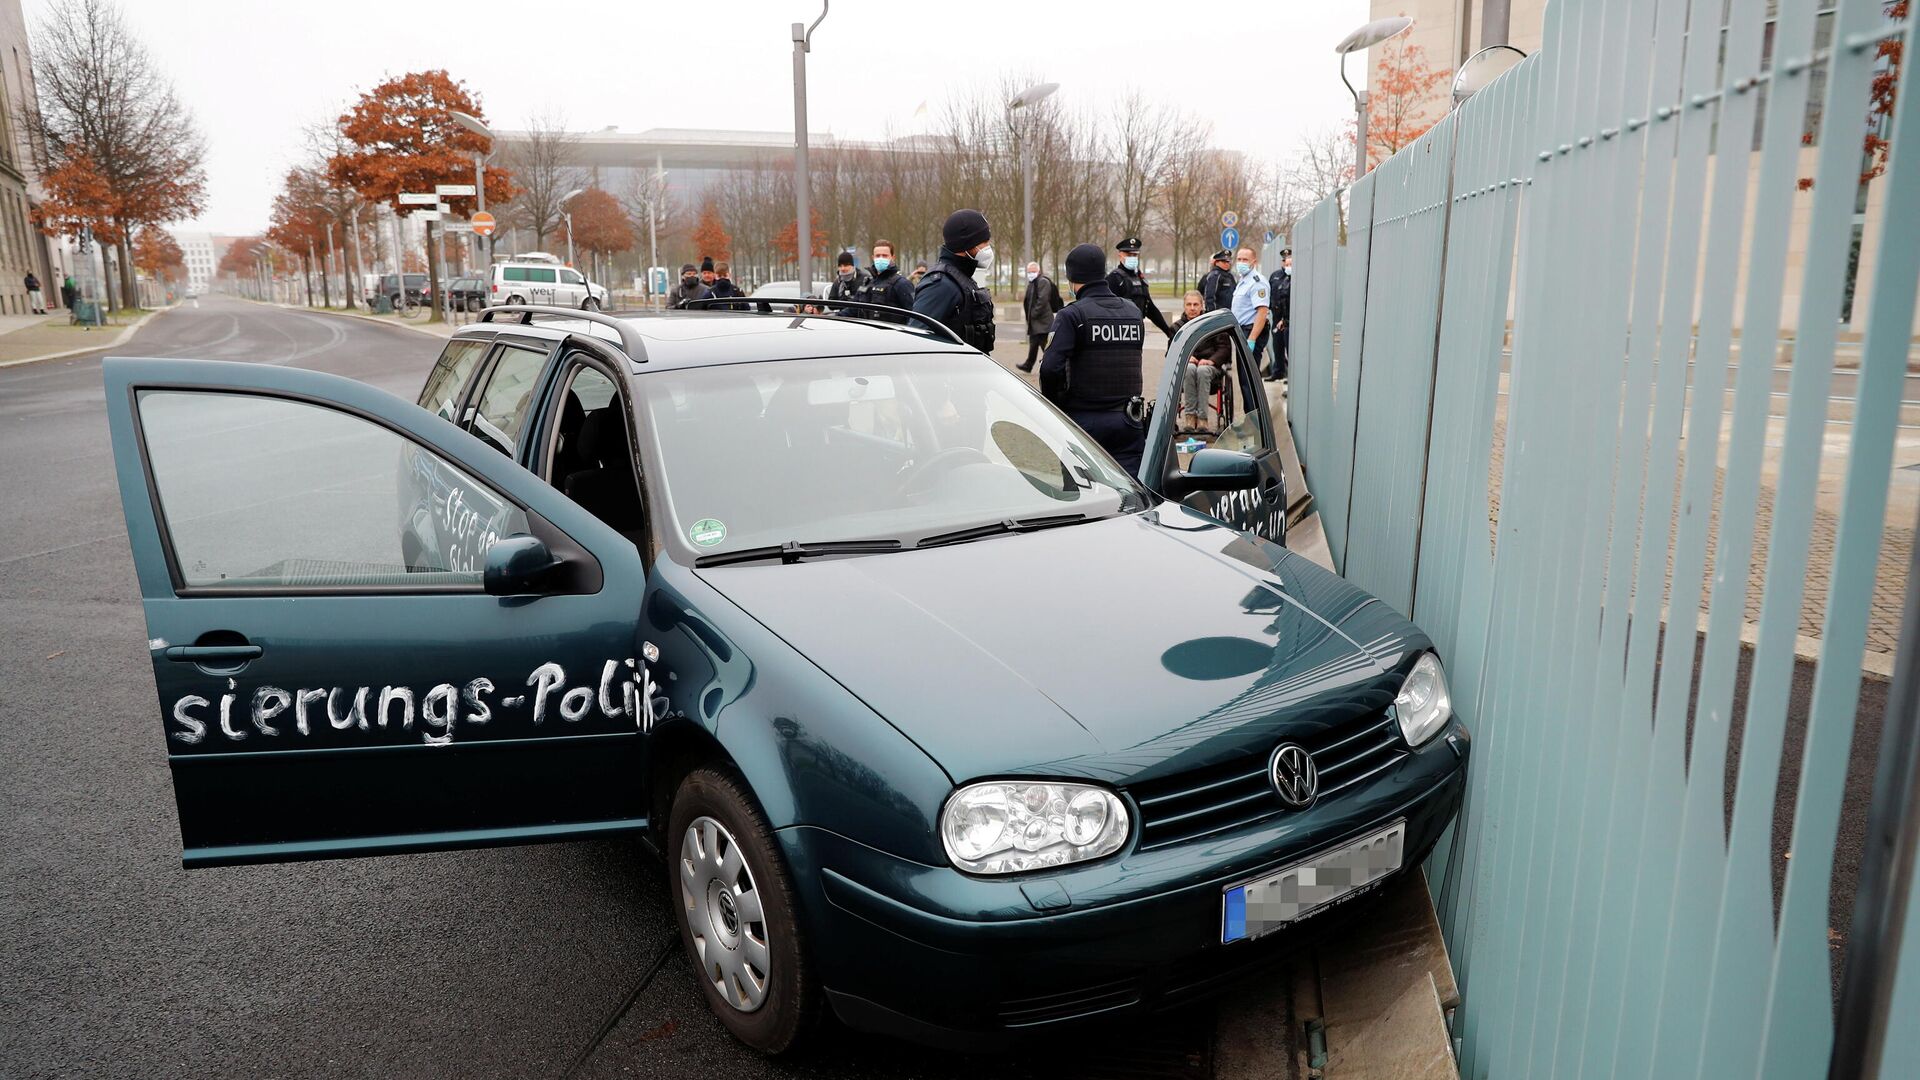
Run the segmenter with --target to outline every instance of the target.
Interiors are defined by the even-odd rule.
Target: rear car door
[[[425,410],[350,379],[274,366],[193,361],[108,359],[103,366],[115,464],[149,635],[161,740],[172,773],[187,866],[249,863],[571,838],[644,828],[644,665],[636,633],[645,572],[635,545],[496,450]],[[551,572],[516,595],[489,595],[482,569],[490,551],[527,550],[526,534],[539,539],[552,559]],[[403,553],[403,537],[425,525],[432,541]]]
[[[1196,451],[1209,447],[1239,451],[1256,458],[1261,482],[1253,489],[1230,491],[1195,491],[1184,497],[1184,503],[1230,525],[1258,534],[1276,543],[1285,543],[1287,504],[1283,460],[1278,448],[1271,406],[1242,331],[1227,310],[1215,310],[1188,321],[1170,343],[1138,477],[1151,489],[1164,492],[1166,478],[1186,465]],[[1196,350],[1222,333],[1229,336],[1230,352],[1224,379],[1226,391],[1208,398],[1205,431],[1179,431],[1184,377]]]

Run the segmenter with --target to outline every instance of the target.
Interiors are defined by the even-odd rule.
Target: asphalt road
[[[331,1076],[1062,1076],[1082,1071],[1042,1058],[970,1060],[831,1030],[799,1061],[768,1063],[735,1044],[708,1014],[675,942],[660,866],[633,842],[605,841],[260,867],[183,871],[146,638],[113,475],[97,355],[0,370],[0,689],[0,1076]],[[352,376],[411,398],[442,343],[428,336],[358,321],[211,298],[158,316],[115,353],[291,364]],[[1164,1031],[1097,1055],[1111,1061],[1153,1057],[1197,1067],[1210,1029],[1202,1017],[1170,1044]]]

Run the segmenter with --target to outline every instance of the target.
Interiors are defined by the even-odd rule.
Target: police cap
[[[1131,254],[1139,252],[1142,247],[1141,240],[1136,236],[1128,236],[1118,242],[1116,249],[1122,252]]]
[[[1291,247],[1283,247],[1279,253],[1281,257],[1290,257],[1293,253]]]
[[[1104,279],[1107,272],[1105,252],[1095,244],[1083,243],[1072,249],[1066,257],[1065,266],[1069,282],[1076,285],[1085,284]]]
[[[1227,250],[1223,248],[1215,252],[1211,257],[1213,262],[1231,262],[1234,256]]]

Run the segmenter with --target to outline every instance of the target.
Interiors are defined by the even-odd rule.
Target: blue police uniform
[[[1253,360],[1257,369],[1260,361],[1261,345],[1265,340],[1264,332],[1257,342],[1251,332],[1258,308],[1269,308],[1268,330],[1271,326],[1271,308],[1269,282],[1257,269],[1252,269],[1245,277],[1241,278],[1234,292],[1231,307],[1234,318],[1248,338],[1250,347],[1254,350]]]
[[[1080,286],[1077,298],[1054,315],[1052,338],[1039,364],[1040,390],[1130,472],[1138,472],[1145,447],[1145,422],[1130,415],[1130,407],[1141,394],[1145,319],[1134,302],[1115,294],[1103,279]]]

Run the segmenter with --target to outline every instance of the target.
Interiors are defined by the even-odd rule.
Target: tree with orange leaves
[[[1432,127],[1445,113],[1444,106],[1436,109],[1434,92],[1451,77],[1451,71],[1428,63],[1423,47],[1395,38],[1377,47],[1380,55],[1373,67],[1367,97],[1367,156],[1369,169],[1409,144]]]
[[[697,255],[723,261],[731,259],[731,239],[720,217],[714,197],[710,194],[704,199],[692,237]]]
[[[621,205],[611,194],[597,187],[589,187],[569,202],[570,218],[576,246],[592,255],[597,266],[599,256],[608,256],[633,249],[636,237],[632,225]]]
[[[174,238],[163,229],[149,225],[142,229],[134,241],[133,256],[135,266],[145,271],[156,280],[172,283],[185,276],[184,252]]]
[[[484,113],[471,93],[442,69],[395,77],[365,93],[339,120],[340,131],[353,147],[332,157],[328,163],[328,179],[356,191],[369,202],[387,202],[402,216],[422,208],[398,204],[401,192],[434,192],[436,185],[473,182],[473,154],[489,150],[489,140],[453,122],[452,113],[461,111],[484,121]],[[491,203],[504,204],[516,193],[510,176],[504,168],[485,168],[485,193]],[[434,242],[435,231],[430,220],[427,239],[427,269],[432,296],[442,296],[439,262]],[[445,200],[455,212],[465,213],[473,207],[473,197],[450,197]]]
[[[798,229],[796,220],[789,220],[773,241],[774,250],[787,260],[798,264]],[[809,208],[810,228],[812,235],[812,255],[816,257],[827,255],[827,235],[819,228],[819,213],[817,205]]]
[[[312,262],[315,252],[325,248],[327,233],[334,223],[322,205],[329,194],[326,178],[316,171],[295,166],[286,173],[281,192],[274,198],[267,238],[294,254],[301,262],[308,304],[312,305]],[[322,277],[323,303],[331,307],[330,282],[323,272]]]

